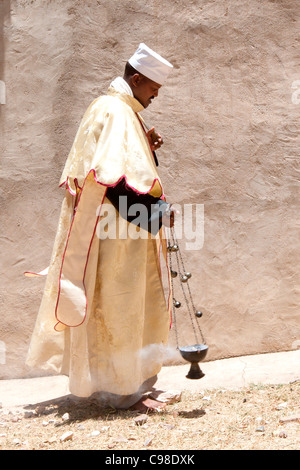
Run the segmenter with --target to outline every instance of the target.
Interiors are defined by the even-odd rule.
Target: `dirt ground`
[[[218,389],[201,391],[200,393],[182,392],[180,400],[165,407],[163,411],[144,414],[126,410],[117,410],[110,408],[102,408],[93,400],[78,400],[68,397],[48,401],[38,405],[32,405],[10,409],[0,408],[0,450],[124,450],[128,451],[141,450],[290,450],[300,450],[300,380],[288,384],[260,386],[253,385],[238,391],[234,391]]]

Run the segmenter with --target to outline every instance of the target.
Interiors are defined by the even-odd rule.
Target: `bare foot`
[[[142,398],[136,403],[130,407],[131,410],[145,413],[155,411],[162,411],[166,406],[166,404],[157,401],[147,397],[143,397],[145,398]]]
[[[157,401],[167,404],[172,404],[181,401],[182,392],[177,390],[164,391],[160,390],[152,390],[152,391],[149,395],[149,397]]]

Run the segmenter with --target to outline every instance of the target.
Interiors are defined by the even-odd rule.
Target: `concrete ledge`
[[[200,363],[200,366],[205,375],[201,380],[191,380],[186,378],[190,364],[188,363],[176,366],[164,367],[159,375],[156,388],[166,390],[189,390],[194,392],[215,389],[230,389],[237,390],[253,384],[281,384],[292,382],[300,379],[300,350],[294,351],[240,357]],[[51,376],[38,378],[4,380],[0,381],[0,402],[3,408],[11,408],[21,406],[32,405],[59,398],[70,394],[68,386],[68,376]]]
[[[205,376],[199,380],[191,380],[186,378],[189,368],[189,364],[165,368],[160,374],[156,387],[164,389],[169,388],[175,388],[183,390],[199,391],[206,389],[240,389],[251,384],[273,384],[288,383],[300,378],[300,350],[285,352],[238,357],[208,362],[199,363],[201,370],[204,372]]]

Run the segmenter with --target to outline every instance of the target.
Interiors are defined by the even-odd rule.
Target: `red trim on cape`
[[[74,213],[71,225],[70,227],[64,252],[61,265],[59,279],[59,287],[57,300],[55,310],[55,317],[59,323],[68,327],[71,325],[68,325],[59,320],[57,316],[57,312],[60,295],[61,287],[61,278],[64,261],[67,248],[72,229],[77,212],[74,209]],[[82,322],[77,325],[73,325],[72,327],[77,327],[83,324],[86,318],[87,310],[87,300],[86,289],[84,281],[85,281],[85,276],[88,262],[92,243],[93,242],[97,226],[100,216],[100,209],[97,216],[90,243],[85,264],[83,279],[82,281],[84,289],[86,303],[85,310],[85,314]],[[77,206],[78,206],[81,197],[85,182],[84,183],[81,192],[78,199]],[[105,197],[106,189],[101,202],[101,208]],[[55,328],[57,324],[53,327]],[[87,177],[85,180],[86,181]]]
[[[61,278],[64,260],[71,232],[77,212],[75,206],[72,222],[69,230],[61,264],[59,278],[59,287],[55,310],[55,317],[57,322],[54,326],[55,331],[58,323],[68,327],[70,326],[59,320],[57,316],[57,312],[61,288]],[[83,282],[84,289],[86,302],[85,310],[85,314],[83,319],[81,323],[71,327],[81,326],[79,325],[83,324],[86,318],[87,308],[87,302],[86,287],[84,282],[91,248],[94,238],[100,216],[101,209],[98,212],[98,213],[90,242],[84,269]],[[90,173],[94,173],[94,179],[96,183],[106,187],[115,187],[124,177],[128,185],[126,175],[123,175],[116,183],[110,184],[105,184],[100,182],[96,177],[96,173],[94,169],[91,169],[84,181],[82,187],[80,187],[76,177],[74,180],[76,187],[81,190],[78,198],[77,205],[78,206],[86,180]],[[73,197],[77,195],[71,189],[68,184],[68,177],[67,180],[58,187],[62,187],[65,183],[67,189]],[[26,273],[31,277],[30,275],[35,275],[41,277],[48,274],[35,273],[27,271]],[[167,270],[168,272],[169,290],[171,285],[170,278],[169,268],[168,264],[168,260],[166,259]],[[149,191],[150,192],[154,186],[157,180],[161,187],[160,180],[156,177]],[[135,191],[140,194],[147,194],[148,192],[143,192],[136,190],[133,186],[127,185]],[[101,202],[101,207],[105,198],[106,194],[106,189]],[[170,312],[170,298],[169,296],[167,307]],[[160,271],[160,275],[162,276],[161,264],[159,255]],[[172,312],[171,315],[171,320],[170,329],[172,324]],[[164,194],[160,197],[165,199]],[[161,240],[160,243],[161,246]]]
[[[100,181],[98,179],[96,176],[96,171],[95,169],[91,169],[86,177],[84,181],[86,180],[90,173],[94,173],[94,178],[96,183],[108,187],[114,187],[123,179],[125,179],[126,183],[127,186],[134,191],[139,194],[148,194],[153,188],[156,182],[158,182],[160,186],[162,193],[161,198],[165,198],[161,184],[159,178],[155,178],[149,190],[147,191],[140,191],[134,187],[129,184],[128,184],[126,175],[125,174],[120,177],[115,183],[107,184]],[[59,185],[59,187],[61,187],[65,185],[67,190],[69,191],[71,195],[76,196],[76,193],[70,188],[69,183],[69,175],[64,182]],[[83,184],[81,188],[79,184],[78,183],[78,179],[74,177],[74,182],[76,187],[80,190],[82,190],[84,183]]]
[[[117,185],[122,179],[125,179],[126,183],[126,185],[137,193],[140,194],[148,194],[152,189],[157,181],[158,181],[161,188],[162,193],[161,198],[165,198],[161,184],[159,179],[157,178],[154,179],[152,185],[148,191],[144,192],[138,190],[134,187],[128,184],[126,175],[125,174],[120,177],[117,181],[117,182],[110,184],[106,184],[98,180],[96,176],[96,172],[95,169],[91,169],[88,174],[88,175],[92,172],[94,172],[94,178],[96,182],[103,185],[107,187],[113,187]],[[138,113],[135,113],[147,138],[147,139],[152,156],[155,162],[154,154],[148,137],[142,121]],[[67,176],[66,180],[58,186],[61,187],[65,185],[71,195],[76,195],[69,185],[69,176]],[[78,179],[74,177],[74,181],[76,188],[83,189],[79,186],[78,182]]]

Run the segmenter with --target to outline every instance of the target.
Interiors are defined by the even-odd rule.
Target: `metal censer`
[[[189,284],[189,280],[192,275],[186,271],[184,265],[178,242],[175,235],[174,226],[170,230],[170,238],[167,249],[168,251],[169,263],[171,278],[171,284],[173,295],[173,316],[177,347],[184,360],[191,363],[190,369],[186,377],[190,379],[199,379],[205,376],[198,363],[205,359],[208,349],[198,322],[203,313],[195,308]],[[195,345],[190,345],[179,347],[177,326],[176,319],[176,310],[182,306],[180,302],[174,297],[174,279],[179,280],[185,303],[188,310],[196,341]],[[202,343],[199,342],[196,327],[197,327],[202,339]],[[174,270],[173,260],[174,256],[176,265]]]

